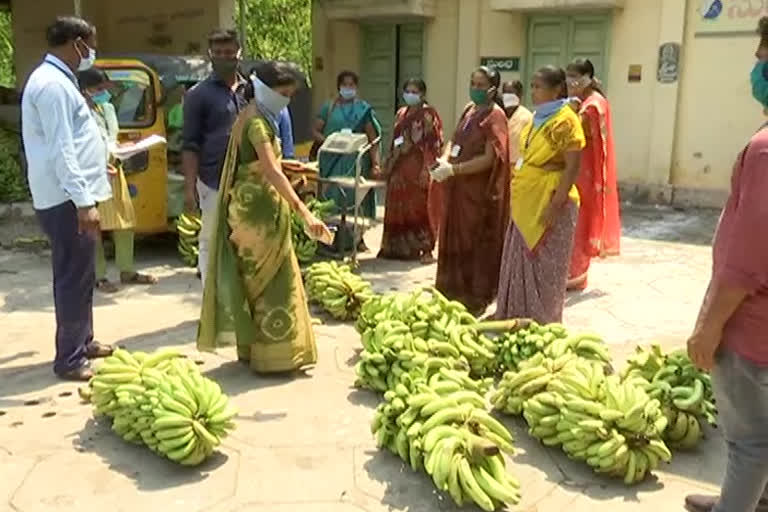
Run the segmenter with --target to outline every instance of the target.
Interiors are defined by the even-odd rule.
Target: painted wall
[[[727,190],[733,163],[737,154],[765,119],[760,105],[752,99],[749,76],[755,61],[754,52],[760,39],[754,33],[758,19],[746,20],[737,29],[745,32],[738,35],[696,35],[698,28],[697,2],[689,2],[688,24],[685,36],[679,119],[676,132],[676,148],[672,173],[672,182],[677,186],[714,190]]]

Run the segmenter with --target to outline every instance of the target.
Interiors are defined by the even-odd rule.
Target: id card
[[[401,136],[395,139],[393,143],[394,145],[394,147],[400,147],[404,142],[404,138],[405,137]]]
[[[515,165],[515,170],[520,170],[523,166],[524,161],[522,157],[520,159],[519,157]]]
[[[461,150],[461,146],[457,145],[453,145],[451,149],[451,157],[453,158],[457,158],[460,154]]]

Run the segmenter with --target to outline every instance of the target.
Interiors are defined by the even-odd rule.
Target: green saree
[[[277,158],[281,158],[280,142],[273,127],[252,103],[240,114],[233,128],[223,169],[217,209],[217,227],[211,241],[211,253],[197,342],[198,350],[211,351],[235,337],[239,359],[248,362],[254,371],[264,373],[291,371],[317,362],[317,351],[300,270],[292,247],[289,205],[263,177],[255,146],[265,143],[271,144]]]

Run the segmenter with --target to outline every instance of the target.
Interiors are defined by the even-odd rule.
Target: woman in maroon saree
[[[472,74],[470,93],[472,102],[464,110],[452,140],[447,146],[438,167],[432,171],[432,177],[441,184],[444,204],[439,229],[439,245],[436,287],[448,297],[462,302],[472,313],[481,314],[496,297],[504,237],[509,217],[510,172],[506,115],[499,103],[500,75],[494,70],[482,66]]]
[[[432,263],[437,233],[435,219],[430,219],[430,191],[432,187],[429,169],[435,164],[443,146],[442,122],[436,110],[425,102],[426,84],[421,79],[410,79],[404,84],[403,97],[406,106],[399,110],[396,116],[390,155],[385,166],[388,182],[385,207],[384,229],[379,257],[387,259],[408,260],[420,260],[424,263]],[[432,202],[438,198],[433,195]]]

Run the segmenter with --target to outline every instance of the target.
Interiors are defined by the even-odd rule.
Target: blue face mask
[[[339,92],[341,97],[346,100],[350,100],[355,98],[357,94],[357,89],[353,87],[340,87]]]
[[[106,90],[103,90],[99,92],[91,95],[91,98],[94,103],[98,105],[109,103],[112,97],[110,92]]]
[[[413,106],[418,105],[421,101],[421,95],[416,93],[404,92],[403,95],[403,99],[406,105]]]
[[[751,84],[753,97],[765,107],[768,107],[768,62],[764,61],[758,61],[755,65],[751,73]]]

